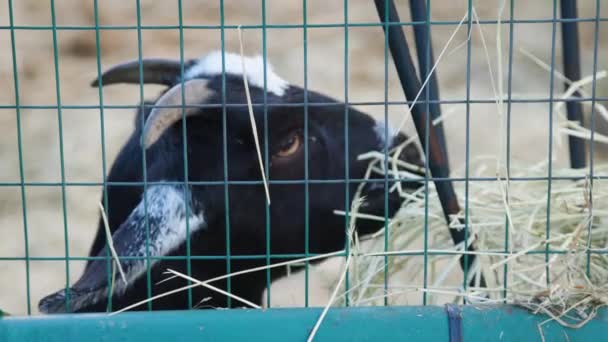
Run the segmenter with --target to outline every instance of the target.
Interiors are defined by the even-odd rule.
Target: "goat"
[[[359,183],[345,181],[346,170],[352,179],[362,179],[368,166],[356,156],[369,151],[390,148],[408,137],[401,133],[385,138],[385,126],[368,115],[324,95],[289,84],[274,73],[272,67],[261,58],[246,58],[244,72],[240,55],[214,52],[202,58],[184,62],[156,59],[137,60],[113,66],[91,84],[95,87],[123,83],[152,83],[168,86],[154,102],[144,102],[136,116],[134,131],[118,155],[109,172],[105,189],[111,237],[126,277],[126,283],[119,278],[112,284],[109,271],[107,239],[101,218],[90,253],[93,259],[89,260],[81,277],[70,289],[61,290],[42,299],[38,306],[42,313],[107,311],[110,300],[113,310],[120,309],[156,294],[166,292],[188,284],[185,280],[176,278],[158,283],[166,277],[166,269],[174,269],[201,280],[285,260],[272,255],[323,253],[342,250],[346,243],[345,218],[333,213],[350,205]],[[208,307],[234,307],[241,304],[203,286],[193,287],[190,301],[186,290],[152,301],[153,310],[186,309],[203,299]],[[237,276],[233,279],[214,282],[215,286],[259,305],[267,285],[266,270]],[[266,200],[247,109],[243,76],[248,79],[259,136],[267,132],[269,190],[272,201],[266,216]],[[359,211],[380,216],[385,215],[385,184],[382,178],[363,187],[366,200]],[[370,234],[383,227],[383,222],[361,219],[356,222],[358,235]],[[400,208],[401,201],[396,193],[389,193],[387,210],[390,217]],[[415,164],[422,164],[417,149],[412,147],[405,150],[401,158]],[[271,280],[286,275],[286,267],[269,270]],[[345,112],[348,112],[348,154],[345,155]],[[293,181],[305,179],[307,168],[309,183]],[[147,305],[139,305],[135,310],[147,310]],[[266,100],[266,121],[263,105]]]

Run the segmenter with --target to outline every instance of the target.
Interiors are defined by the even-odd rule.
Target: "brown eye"
[[[294,133],[291,135],[280,144],[279,149],[276,154],[277,157],[288,157],[296,153],[300,148],[302,144],[302,139],[299,133]]]

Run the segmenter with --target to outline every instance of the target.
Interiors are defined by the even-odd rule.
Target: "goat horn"
[[[183,109],[186,116],[191,115],[196,112],[197,108],[182,108],[182,83],[176,85],[162,95],[155,105],[160,107],[154,107],[145,123],[143,131],[142,146],[146,149],[157,141],[167,128],[182,118],[182,109]],[[192,79],[187,81],[183,84],[184,100],[183,106],[202,103],[212,95],[212,90],[207,87],[208,80],[202,79]]]
[[[165,59],[151,58],[141,60],[143,73],[143,83],[149,83],[167,85],[172,85],[178,80],[181,74],[181,65],[179,61]],[[95,79],[91,84],[92,87],[98,87],[102,84],[104,86],[119,83],[140,83],[140,67],[139,60],[128,61],[114,66],[101,75],[101,82],[99,78]]]

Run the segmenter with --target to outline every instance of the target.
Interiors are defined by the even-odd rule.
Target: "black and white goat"
[[[182,80],[182,67],[178,61],[148,59],[142,60],[143,82],[166,85],[168,89],[153,103],[146,103],[144,111],[138,112],[133,133],[118,155],[107,177],[108,183],[127,182],[148,182],[145,192],[143,185],[108,184],[106,188],[111,237],[127,280],[115,279],[112,292],[107,259],[96,259],[88,262],[82,276],[70,289],[68,294],[63,290],[43,298],[38,305],[43,313],[107,311],[108,294],[112,293],[112,309],[117,310],[153,295],[166,292],[186,285],[186,281],[176,278],[156,284],[167,277],[163,272],[170,268],[187,274],[187,246],[191,256],[210,256],[215,258],[194,258],[190,260],[192,277],[202,281],[225,274],[264,265],[267,258],[232,258],[227,266],[226,255],[303,254],[306,250],[305,185],[301,182],[276,182],[268,185],[272,202],[267,218],[265,191],[261,182],[230,183],[226,188],[223,181],[262,181],[246,102],[241,55],[214,52],[201,59],[186,61]],[[267,101],[268,173],[270,181],[305,180],[305,138],[308,142],[308,216],[308,252],[323,253],[341,250],[346,242],[345,218],[334,214],[334,210],[343,210],[352,201],[358,182],[344,183],[346,167],[352,179],[363,179],[368,162],[356,160],[358,155],[373,150],[382,150],[406,138],[401,134],[385,139],[384,124],[357,110],[324,95],[289,84],[274,73],[272,68],[259,57],[244,60],[253,104]],[[260,303],[267,284],[266,271],[238,275],[231,280],[230,292],[254,303]],[[134,60],[114,67],[93,82],[93,86],[140,82],[140,63]],[[360,211],[384,217],[385,203],[384,182],[374,182],[365,186],[366,201]],[[192,291],[194,305],[203,299],[208,307],[243,306],[234,300],[228,306],[227,297],[198,285]],[[153,301],[153,309],[186,309],[189,305],[187,290]],[[89,255],[104,257],[108,255],[104,228],[101,218],[98,231]],[[378,231],[384,223],[370,220],[358,220],[357,228],[360,235]],[[259,136],[264,137],[264,107],[253,106]],[[396,194],[389,194],[388,214],[393,216],[401,202]],[[413,146],[401,156],[412,163],[420,163],[418,152]],[[348,113],[349,154],[345,156],[345,109]],[[286,275],[285,267],[271,270],[271,280]],[[308,135],[304,134],[305,106],[308,101]],[[212,283],[227,291],[227,280]],[[151,272],[148,280],[146,256],[150,257]],[[223,77],[225,70],[225,99],[222,103]],[[184,160],[184,135],[187,139],[186,164]],[[184,184],[186,172],[189,178],[187,192]],[[264,89],[264,69],[266,69],[266,93]],[[345,198],[346,185],[351,198]],[[267,245],[267,219],[270,230]],[[270,258],[271,263],[286,260]],[[142,149],[145,149],[145,174]],[[184,133],[182,114],[187,125]],[[159,260],[167,255],[176,257]],[[147,309],[144,304],[135,309]]]

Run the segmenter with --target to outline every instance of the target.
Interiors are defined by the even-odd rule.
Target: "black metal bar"
[[[578,29],[578,23],[574,22],[561,22],[562,40],[562,45],[564,69],[564,73],[567,78],[573,81],[579,80],[581,76]],[[586,165],[586,149],[585,142],[582,138],[571,136],[569,138],[569,145],[570,163],[572,168],[584,168]],[[561,13],[562,19],[577,19],[577,4],[576,0],[561,0]],[[567,102],[567,119],[573,121],[578,121],[582,126],[583,122],[582,105],[576,102]],[[577,91],[573,96],[580,97],[580,95]],[[565,89],[569,87],[568,83],[565,83]]]
[[[388,34],[388,40],[389,46],[401,85],[407,99],[414,99],[420,90],[421,84],[416,73],[405,36],[401,27],[394,25],[383,25],[384,35]],[[448,162],[444,155],[445,146],[439,143],[435,127],[427,124],[428,115],[424,112],[424,107],[418,104],[410,108],[415,126],[422,145],[426,151],[425,136],[427,125],[429,129],[428,164],[433,177],[449,177]],[[460,208],[451,180],[442,182],[434,182],[446,221],[450,223],[450,216],[460,213]],[[392,0],[374,0],[375,5],[381,22],[400,22],[396,8]],[[465,238],[465,230],[449,229],[450,234],[455,244],[463,242]],[[475,255],[470,255],[467,259],[467,268],[470,269],[475,260]],[[480,285],[486,287],[483,274],[480,279]],[[389,6],[387,19],[385,15],[385,3]],[[460,258],[460,264],[464,269],[464,258]],[[475,284],[475,277],[472,277],[470,283]],[[473,246],[467,248],[468,251],[474,251]]]
[[[437,79],[437,69],[429,76],[429,74],[434,64],[434,57],[432,45],[432,40],[429,23],[422,25],[413,25],[419,70],[420,80],[423,81],[430,77],[426,86],[428,93],[427,101],[435,101],[439,99],[439,91]],[[426,0],[410,0],[410,9],[412,21],[417,22],[422,22],[427,21],[427,15]],[[441,108],[439,103],[435,102],[430,102],[428,108],[433,121],[441,116]],[[436,134],[438,141],[441,146],[447,146],[442,122],[435,125]],[[444,148],[442,152],[445,160],[449,161],[447,148]],[[449,175],[449,162],[447,165],[447,172]]]

